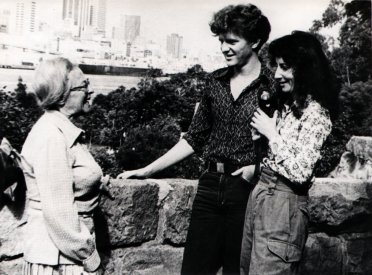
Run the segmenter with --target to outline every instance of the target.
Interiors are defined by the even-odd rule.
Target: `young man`
[[[186,242],[181,274],[214,274],[223,266],[223,274],[238,274],[242,235],[246,207],[249,194],[253,186],[245,179],[250,177],[253,171],[242,167],[253,164],[255,160],[250,124],[252,116],[258,105],[257,94],[264,89],[270,93],[274,86],[274,82],[272,74],[260,61],[257,54],[262,45],[267,41],[270,31],[270,25],[268,20],[255,5],[247,5],[228,6],[215,14],[210,24],[211,31],[218,37],[221,44],[221,50],[226,60],[228,67],[213,72],[208,79],[207,87],[188,131],[178,143],[164,155],[144,168],[132,171],[127,171],[120,175],[121,178],[138,177],[147,177],[180,161],[196,152],[202,154],[206,164],[206,172],[200,177],[197,194],[194,201],[190,225]]]

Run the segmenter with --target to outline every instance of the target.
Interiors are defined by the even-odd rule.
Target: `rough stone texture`
[[[330,230],[333,232],[358,232],[371,230],[372,211],[372,181],[367,182],[362,180],[349,179],[339,178],[335,179],[331,178],[317,178],[309,193],[310,197],[309,206],[310,219],[313,225],[319,230]]]
[[[0,207],[0,216],[0,261],[5,260],[12,259],[18,256],[22,256],[22,242],[21,238],[22,234],[22,227],[26,221],[17,215],[19,214],[13,210],[15,209],[10,208],[6,205]]]
[[[197,181],[174,179],[168,181],[173,189],[166,198],[159,214],[160,216],[158,234],[158,241],[178,245],[185,243],[191,214],[191,208],[196,192]]]
[[[158,195],[159,187],[155,184],[150,183],[146,181],[134,180],[127,180],[125,183],[120,181],[113,181],[110,186],[110,192],[115,199],[113,200],[104,196],[101,201],[101,214],[96,218],[97,230],[97,240],[100,246],[106,246],[110,244],[112,246],[117,246],[142,243],[156,238],[158,219]]]
[[[372,137],[366,136],[353,136],[349,141],[346,146],[347,150],[351,152],[356,156],[361,159],[368,160],[372,160]]]
[[[323,233],[319,233],[317,234],[310,234],[306,243],[304,254],[300,269],[301,270],[300,274],[313,275],[336,275],[345,274],[342,272],[343,266],[339,263],[342,263],[345,252],[344,245],[341,239],[337,237],[328,236],[327,234]]]
[[[329,177],[336,178],[344,178],[372,180],[372,160],[367,160],[361,159],[356,156],[350,152],[345,152],[341,157],[340,162],[337,166],[329,175]]]
[[[13,260],[5,261],[1,261],[0,264],[0,275],[18,275],[22,274],[23,261],[24,260],[20,257]]]
[[[343,236],[345,240],[346,244],[347,257],[344,263],[345,268],[345,273],[348,274],[362,275],[372,274],[372,231],[364,233],[356,233],[350,234]]]
[[[301,263],[300,274],[313,275],[338,275],[342,274],[365,275],[372,274],[372,232],[368,232],[364,233],[359,233],[343,234],[334,236],[330,236],[325,233],[318,233],[310,234],[306,244],[303,260]]]
[[[105,267],[105,274],[115,275],[134,274],[163,275],[180,274],[180,270],[183,252],[183,248],[177,248],[166,245],[148,244],[150,245],[143,245],[139,247],[131,248],[126,248],[113,250]]]
[[[352,178],[359,179],[372,180],[372,137],[359,137],[354,136],[350,140],[346,146],[347,150],[341,157],[340,162],[336,168],[330,173],[329,177],[338,178]]]

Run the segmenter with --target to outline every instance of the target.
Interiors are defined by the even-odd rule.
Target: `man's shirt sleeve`
[[[199,153],[201,152],[209,137],[211,131],[212,123],[211,100],[207,92],[206,91],[203,95],[195,113],[188,131],[183,137],[189,144],[195,152]]]

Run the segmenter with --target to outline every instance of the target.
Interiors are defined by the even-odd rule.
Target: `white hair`
[[[69,93],[71,87],[71,83],[69,77],[70,72],[76,68],[78,68],[78,66],[72,63],[67,59],[62,57],[58,57],[58,58],[42,61],[36,70],[33,83],[33,92],[40,107],[46,110],[53,109],[58,109],[64,105]]]

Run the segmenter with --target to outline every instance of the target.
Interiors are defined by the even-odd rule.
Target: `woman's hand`
[[[239,175],[245,180],[249,182],[250,182],[254,175],[255,166],[253,165],[248,165],[250,166],[245,166],[235,171],[230,175],[235,176],[239,176]]]
[[[151,174],[147,171],[146,167],[144,168],[143,168],[135,170],[125,171],[117,176],[117,179],[126,179],[133,178],[142,179],[147,177]]]
[[[255,112],[250,125],[255,128],[258,132],[266,137],[269,141],[273,138],[278,135],[278,133],[276,129],[276,124],[278,113],[276,110],[274,113],[273,118],[271,118],[265,113],[260,109],[256,109],[258,110]]]
[[[110,183],[110,179],[111,179],[109,175],[107,175],[101,178],[101,183],[100,188],[101,194],[102,194],[108,197],[109,199],[114,200],[115,198],[112,194],[109,187]]]

